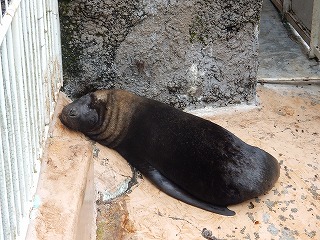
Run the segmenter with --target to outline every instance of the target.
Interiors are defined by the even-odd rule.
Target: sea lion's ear
[[[92,108],[96,108],[98,102],[99,102],[96,95],[95,96],[94,92],[90,92],[92,93],[88,93],[88,95],[90,98],[90,103],[89,107]]]
[[[93,92],[92,92],[88,94],[90,98],[90,102],[89,107],[91,109],[95,109],[100,117],[102,119],[104,116],[105,112],[107,108],[107,106],[103,101],[102,99],[99,99],[99,96]]]

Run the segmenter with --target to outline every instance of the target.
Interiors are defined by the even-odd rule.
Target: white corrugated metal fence
[[[27,223],[29,216],[30,208],[37,176],[39,172],[39,160],[47,129],[54,107],[55,95],[58,91],[62,82],[60,35],[57,0],[1,0],[0,29],[0,123],[0,214],[0,239],[11,239],[24,238]]]

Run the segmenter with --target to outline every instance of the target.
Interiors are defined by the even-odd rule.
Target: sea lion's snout
[[[76,118],[78,116],[78,112],[77,109],[76,109],[72,107],[69,111],[68,114],[68,116],[72,118]]]
[[[85,95],[64,107],[60,115],[60,118],[61,122],[69,128],[75,130],[85,133],[92,130],[94,128],[98,121],[99,117],[96,109],[90,107],[91,105],[91,98],[89,95]]]
[[[77,120],[77,118],[79,115],[77,110],[72,106],[74,104],[72,103],[63,108],[62,112],[61,112],[59,117],[62,123],[68,127],[72,129],[77,130],[76,124]]]

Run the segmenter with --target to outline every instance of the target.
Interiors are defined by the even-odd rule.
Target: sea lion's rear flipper
[[[186,203],[199,208],[215,213],[222,215],[229,216],[234,216],[235,212],[225,207],[216,206],[199,200],[194,197],[173,183],[165,177],[157,170],[151,166],[149,165],[148,167],[144,167],[139,169],[141,173],[160,189],[162,191],[172,197]]]

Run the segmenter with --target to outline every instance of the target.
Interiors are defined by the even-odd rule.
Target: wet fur
[[[127,161],[139,170],[157,186],[163,191],[176,198],[198,207],[224,215],[232,215],[232,212],[224,207],[229,205],[236,204],[263,194],[270,190],[279,177],[279,165],[276,159],[266,152],[256,147],[248,145],[229,131],[214,123],[176,109],[160,102],[138,96],[123,90],[100,90],[84,97],[86,104],[81,99],[65,107],[60,117],[62,122],[71,129],[79,130],[92,139],[119,152]],[[82,116],[89,113],[94,116],[96,111],[98,118],[95,124],[91,126],[82,120],[72,119],[68,115],[71,109],[76,109]],[[85,129],[79,129],[85,125]]]

